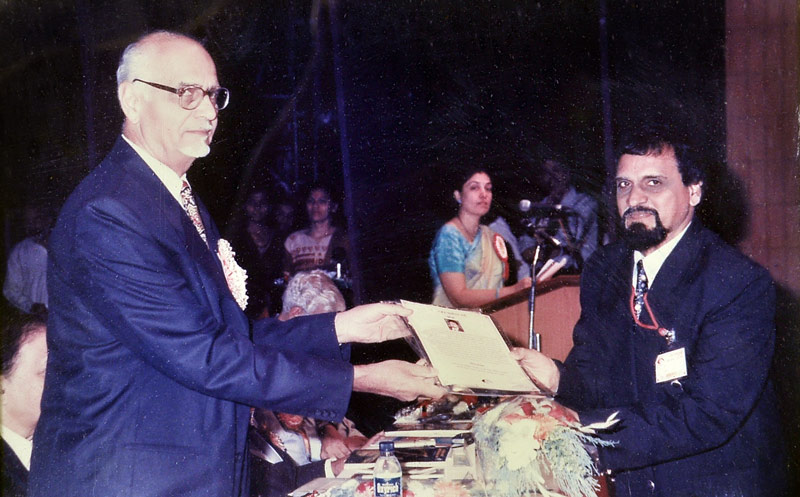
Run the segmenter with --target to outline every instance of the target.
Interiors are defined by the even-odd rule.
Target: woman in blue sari
[[[433,304],[447,307],[474,308],[531,286],[531,278],[525,278],[510,286],[503,286],[509,275],[508,253],[505,240],[487,226],[480,223],[481,217],[488,213],[492,202],[492,185],[490,176],[484,168],[465,169],[454,184],[453,196],[459,208],[455,217],[443,225],[437,233],[429,259],[429,264],[434,286]]]

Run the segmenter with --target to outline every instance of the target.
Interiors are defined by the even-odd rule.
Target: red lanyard
[[[636,315],[634,308],[635,292],[635,288],[632,288],[630,299],[630,311],[636,325],[649,330],[657,330],[660,336],[664,337],[668,345],[671,345],[675,339],[675,332],[672,330],[668,330],[660,326],[649,304],[646,292],[643,297],[644,306],[647,311],[650,321],[654,324],[650,325],[642,322]]]

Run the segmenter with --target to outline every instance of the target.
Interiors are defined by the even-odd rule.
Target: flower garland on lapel
[[[247,307],[248,298],[246,286],[247,274],[245,270],[236,263],[235,258],[235,253],[232,249],[230,244],[227,240],[220,238],[218,242],[218,248],[217,255],[222,265],[227,284],[234,298],[241,309],[243,310]]]

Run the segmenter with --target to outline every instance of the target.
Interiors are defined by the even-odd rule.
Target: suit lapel
[[[691,282],[692,278],[699,273],[697,266],[700,253],[702,226],[696,218],[683,237],[664,262],[647,294],[650,306],[660,326],[669,330],[681,326],[681,317],[684,313],[680,308],[686,304],[685,289]],[[681,337],[681,330],[676,329],[679,341]]]
[[[191,220],[182,207],[170,193],[166,187],[144,161],[121,137],[115,146],[117,154],[115,159],[126,168],[129,173],[138,176],[136,182],[142,189],[142,198],[151,199],[156,199],[158,213],[154,217],[158,222],[162,222],[171,227],[182,240],[184,245],[190,256],[195,262],[201,272],[207,272],[218,288],[218,292],[212,293],[208,285],[202,285],[208,297],[212,301],[218,297],[219,292],[228,292],[227,282],[216,254],[216,248],[219,237],[218,232],[205,206],[197,199],[198,208],[205,226],[209,245],[203,241]],[[208,247],[214,247],[213,251]]]

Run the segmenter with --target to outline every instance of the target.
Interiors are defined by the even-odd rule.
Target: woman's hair
[[[10,309],[6,309],[2,327],[2,373],[5,377],[13,370],[18,352],[21,347],[32,335],[40,330],[46,329],[47,318],[45,313],[32,314],[26,314]]]
[[[480,164],[479,165],[471,164],[472,165],[458,166],[453,168],[450,177],[450,191],[461,191],[464,185],[471,177],[477,173],[483,173],[491,178],[492,176],[490,169],[484,165]]]
[[[321,182],[313,182],[306,187],[303,192],[303,201],[306,201],[310,196],[312,192],[317,191],[322,191],[326,193],[332,202],[336,202],[332,188],[328,184]]]

